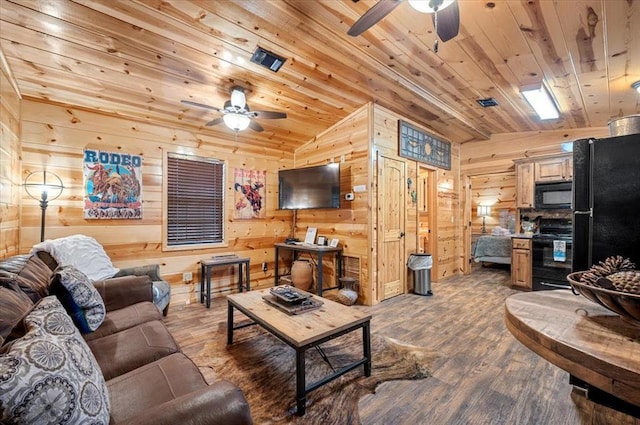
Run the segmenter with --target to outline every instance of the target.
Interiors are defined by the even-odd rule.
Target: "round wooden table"
[[[581,296],[577,296],[568,290],[556,290],[514,294],[507,299],[505,305],[505,320],[507,328],[520,342],[539,355],[584,382],[624,401],[640,407],[640,327],[625,322],[619,316]]]

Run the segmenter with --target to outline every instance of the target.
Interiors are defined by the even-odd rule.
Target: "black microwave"
[[[569,209],[572,205],[572,182],[556,182],[552,183],[535,183],[534,202],[535,209]]]

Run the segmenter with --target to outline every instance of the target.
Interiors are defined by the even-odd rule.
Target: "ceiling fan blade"
[[[252,113],[255,117],[263,119],[279,119],[286,118],[287,114],[282,112],[270,111],[253,111]]]
[[[458,1],[456,0],[449,6],[441,10],[437,11],[437,34],[440,39],[445,42],[455,37],[459,31],[459,22],[460,24]],[[435,13],[432,17],[435,26]]]
[[[181,103],[192,106],[209,109],[217,111],[220,111],[220,109],[216,107],[211,106],[199,103],[186,100],[181,100]]]
[[[248,127],[257,132],[262,132],[264,129],[261,125],[253,120],[251,120]]]
[[[223,117],[219,117],[219,118],[214,119],[204,125],[208,126],[213,126],[219,124],[223,122]]]
[[[394,10],[403,0],[380,0],[360,17],[352,26],[347,33],[349,35],[354,37],[358,36],[365,31],[377,23]]]

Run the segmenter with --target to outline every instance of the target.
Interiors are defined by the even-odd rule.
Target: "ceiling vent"
[[[498,102],[493,98],[487,98],[483,99],[476,100],[483,108],[497,106],[498,104]]]
[[[284,63],[286,59],[278,56],[273,53],[261,48],[262,47],[258,47],[254,53],[251,58],[251,61],[271,70],[272,71],[277,72],[281,67]]]

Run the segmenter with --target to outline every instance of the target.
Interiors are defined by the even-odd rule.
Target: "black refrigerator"
[[[610,256],[619,255],[630,258],[640,269],[640,133],[622,136],[599,139],[587,139],[575,141],[573,145],[573,164],[574,168],[573,187],[573,240],[572,271],[581,271],[587,269]]]

